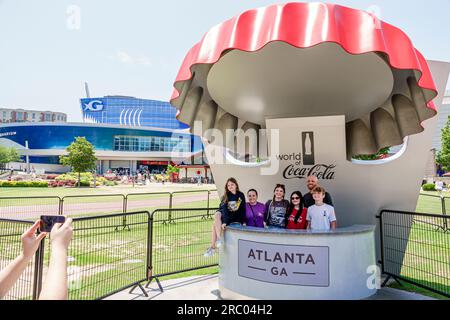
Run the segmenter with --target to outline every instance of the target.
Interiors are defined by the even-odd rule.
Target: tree
[[[441,150],[437,152],[436,157],[436,162],[441,165],[444,170],[448,172],[449,170],[450,172],[450,116],[445,126],[441,131],[441,138],[442,146]]]
[[[96,167],[96,163],[97,159],[95,156],[95,151],[93,145],[89,142],[83,137],[76,137],[74,142],[72,142],[66,150],[68,154],[66,155],[60,156],[60,163],[67,166],[71,167],[73,171],[78,173],[78,187],[80,186],[81,174],[83,172],[88,172],[94,170]]]
[[[20,156],[15,148],[9,148],[1,146],[0,147],[0,167],[4,167],[4,165],[10,162],[13,162],[20,161]]]
[[[170,163],[167,167],[167,171],[166,169],[167,174],[171,174],[176,173],[178,174],[180,172],[180,168],[176,166],[172,166]]]

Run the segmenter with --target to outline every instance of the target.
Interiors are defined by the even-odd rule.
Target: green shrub
[[[422,187],[423,191],[436,191],[435,186],[435,184],[424,184]]]
[[[91,186],[90,185],[90,181],[86,179],[81,179],[80,182],[80,186],[87,187]]]
[[[48,187],[48,182],[44,181],[4,181],[0,182],[0,187],[27,187],[44,188]]]
[[[67,174],[63,174],[58,176],[54,179],[56,180],[59,181],[77,181],[77,178],[75,178],[71,175]]]
[[[12,181],[2,181],[1,183],[1,187],[15,187],[16,182]]]
[[[48,186],[48,182],[46,181],[36,181],[32,182],[32,185],[35,187],[47,188]]]

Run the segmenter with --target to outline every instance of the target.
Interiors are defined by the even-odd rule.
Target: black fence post
[[[122,212],[125,213],[127,212],[127,203],[128,195],[122,195],[123,197],[123,205]],[[123,217],[122,224],[123,229],[125,230],[127,227],[130,232],[130,228],[127,224],[127,217],[126,213]]]
[[[43,265],[45,250],[45,239],[43,239],[40,243],[38,249],[35,254],[34,270],[33,281],[33,292],[32,299],[34,300],[38,300],[42,287],[42,281]]]
[[[169,205],[168,221],[169,225],[172,221],[172,216],[173,200],[173,192],[170,192]]]
[[[384,248],[384,244],[383,225],[383,216],[384,210],[382,210],[377,218],[379,218],[380,228],[380,246],[381,252],[380,250],[381,256],[381,261],[379,261],[381,265],[381,274],[385,274],[385,265]],[[386,279],[381,286],[382,287],[384,287],[389,279],[390,279],[390,274]]]
[[[65,197],[61,197],[63,198],[60,198],[59,207],[59,215],[64,215],[64,201]]]
[[[57,197],[59,198],[58,215],[63,215],[62,209],[63,211],[62,203],[63,199],[61,197]]]
[[[148,288],[153,279],[155,280],[157,284],[160,291],[161,292],[163,292],[163,288],[158,278],[153,276],[153,230],[154,214],[158,212],[159,210],[157,209],[150,214],[149,224],[147,254],[148,254],[147,259],[147,282],[144,288]]]
[[[445,199],[447,198],[444,196],[441,197],[442,207],[442,215],[444,216],[443,219],[443,229],[445,232],[449,230],[448,225],[448,224],[447,220],[445,216],[447,215],[446,210]]]
[[[153,216],[154,210],[149,216],[148,224],[148,228],[147,249],[147,282],[148,280],[149,282],[152,277],[153,267],[153,258],[152,260],[153,254]]]

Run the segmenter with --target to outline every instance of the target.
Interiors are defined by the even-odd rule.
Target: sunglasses
[[[292,197],[291,200],[298,200],[301,198],[299,197]]]

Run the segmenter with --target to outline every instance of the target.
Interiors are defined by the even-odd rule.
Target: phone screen
[[[54,224],[59,223],[63,223],[65,222],[65,218],[64,216],[56,215],[42,215],[40,221],[40,228],[39,228],[41,232],[51,232],[52,228],[53,228]]]

